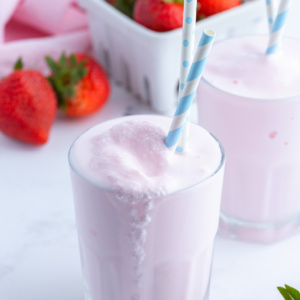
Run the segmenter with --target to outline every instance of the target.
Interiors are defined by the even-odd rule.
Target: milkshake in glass
[[[273,242],[284,238],[296,232],[300,226],[300,54],[300,41],[286,38],[282,42],[282,49],[272,55],[264,55],[268,42],[268,36],[245,36],[227,40],[217,43],[211,53],[203,79],[199,86],[198,95],[199,124],[207,129],[219,138],[225,149],[227,158],[222,199],[220,232],[230,237],[259,242]]]
[[[175,155],[165,145],[164,141],[171,122],[171,118],[151,115],[140,115],[120,118],[108,121],[92,128],[79,137],[72,146],[69,155],[74,196],[76,217],[85,288],[85,300],[209,300],[209,286],[214,240],[218,225],[224,165],[224,154],[220,145],[210,133],[195,124],[191,124],[191,136],[190,151],[182,155]]]

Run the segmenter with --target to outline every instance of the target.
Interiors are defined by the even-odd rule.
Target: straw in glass
[[[197,6],[197,0],[184,0],[183,26],[182,33],[181,55],[180,76],[180,80],[179,99],[180,99],[182,92],[188,73],[193,57],[194,44],[195,38],[196,12]],[[189,132],[189,121],[190,109],[187,115],[187,120],[178,143],[178,146],[176,150],[178,153],[182,153],[187,150],[188,146]]]
[[[277,4],[275,0],[266,0],[266,5],[268,20],[270,34],[272,31],[272,29],[275,17],[275,9],[277,5],[275,4]]]
[[[194,56],[193,62],[189,71],[186,82],[182,91],[180,99],[167,136],[165,140],[166,145],[170,150],[175,151],[181,134],[188,117],[188,113],[190,108],[198,86],[200,80],[202,76],[203,70],[208,56],[215,38],[215,34],[213,30],[206,29],[203,33],[199,42],[198,47]]]
[[[281,43],[284,27],[285,26],[289,10],[291,6],[292,2],[292,0],[281,0],[281,1],[276,18],[272,27],[272,29],[268,45],[266,52],[266,54],[272,54],[276,53]]]

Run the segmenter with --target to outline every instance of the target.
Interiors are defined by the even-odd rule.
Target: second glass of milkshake
[[[298,231],[300,227],[300,92],[300,41],[293,39],[285,38],[282,42],[282,48],[276,54],[268,55],[264,54],[268,43],[268,36],[246,36],[234,38],[217,43],[212,51],[203,79],[199,86],[198,95],[199,123],[218,137],[224,146],[227,156],[227,164],[224,179],[224,184],[221,209],[221,222],[220,231],[223,235],[244,240],[267,243],[272,242],[285,238]]]

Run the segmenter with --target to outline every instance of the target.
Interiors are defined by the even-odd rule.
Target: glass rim
[[[80,134],[72,143],[69,149],[68,154],[68,160],[71,170],[86,182],[97,188],[102,190],[104,192],[111,193],[115,193],[115,191],[108,187],[102,186],[98,183],[97,183],[86,176],[76,168],[75,164],[72,160],[71,153],[76,143],[80,137],[97,126],[117,119],[131,117],[135,115],[131,115],[129,116],[123,116],[108,120],[104,122],[95,125],[89,128]],[[200,180],[190,185],[184,187],[180,189],[175,190],[162,195],[155,198],[162,198],[194,187],[209,180],[211,178],[217,175],[221,171],[224,166],[226,157],[224,148],[220,141],[210,132],[206,129],[199,125],[193,122],[190,122],[198,127],[202,128],[204,130],[212,137],[219,147],[221,155],[220,161],[216,169],[207,176]],[[157,115],[146,114],[136,115],[139,116],[153,116],[172,119],[172,117]]]
[[[300,97],[300,93],[296,95],[287,97],[282,97],[274,98],[270,97],[266,98],[252,97],[229,92],[213,84],[207,80],[204,73],[201,79],[201,81],[202,81],[211,87],[223,93],[234,97],[238,97],[243,99],[243,101],[255,101],[262,102],[287,101],[291,101],[295,100]],[[257,33],[259,34],[247,34],[239,35],[232,37],[228,38],[224,38],[220,40],[216,41],[215,45],[216,44],[218,44],[228,40],[236,39],[244,37],[253,37],[257,36],[264,37],[268,36],[267,34],[263,34]],[[284,35],[283,39],[295,40],[300,42],[300,39],[295,37],[285,36]]]

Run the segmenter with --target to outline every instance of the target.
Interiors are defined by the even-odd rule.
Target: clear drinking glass
[[[283,239],[298,231],[300,227],[300,95],[273,99],[242,96],[223,90],[209,82],[204,76],[198,90],[198,108],[199,124],[206,128],[220,139],[226,151],[226,167],[221,205],[220,226],[220,234],[230,237],[250,241],[267,243]],[[258,72],[252,75],[258,77]]]
[[[224,153],[222,148],[216,140],[211,135],[221,152],[221,160],[217,169],[206,178],[196,184],[163,196],[146,202],[122,201],[114,191],[103,187],[87,178],[82,174],[74,157],[73,152],[80,137],[75,141],[70,150],[69,159],[73,189],[78,234],[85,287],[85,300],[205,300],[209,299],[209,287],[214,241],[218,226],[221,194],[224,166]],[[121,118],[102,123],[106,126],[119,122],[125,118]],[[168,118],[154,116],[168,124],[172,121]],[[148,120],[152,116],[138,116]],[[138,215],[131,214],[133,207]],[[192,125],[203,131],[201,127]],[[140,242],[132,243],[133,239]],[[99,124],[100,130],[103,125]]]

